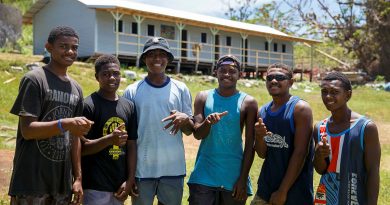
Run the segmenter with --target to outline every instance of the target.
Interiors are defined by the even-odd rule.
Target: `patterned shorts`
[[[71,196],[69,195],[65,195],[61,194],[55,195],[44,194],[44,195],[37,196],[23,195],[11,196],[11,205],[68,205],[71,201]]]

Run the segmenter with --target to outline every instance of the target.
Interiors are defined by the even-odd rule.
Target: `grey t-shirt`
[[[71,194],[72,176],[71,156],[70,153],[72,136],[68,132],[43,140],[27,140],[23,138],[19,123],[17,134],[17,138],[13,169],[9,191],[9,195],[13,196],[16,195]],[[63,81],[54,74],[46,69],[40,68],[29,72],[21,79],[19,93],[11,110],[11,113],[20,116],[28,116],[37,117],[39,121],[50,121],[78,116],[82,115],[83,101],[82,90],[78,84],[71,78],[68,82]]]

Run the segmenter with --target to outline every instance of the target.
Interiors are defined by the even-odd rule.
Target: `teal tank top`
[[[202,185],[221,188],[232,191],[234,186],[240,175],[243,156],[243,149],[242,136],[240,124],[240,112],[243,101],[247,94],[242,92],[239,92],[229,97],[222,97],[215,89],[208,91],[208,94],[204,109],[204,114],[206,118],[211,113],[228,111],[228,114],[222,117],[218,123],[213,125],[208,136],[202,140],[198,152],[193,172],[192,172],[188,183],[200,184]],[[247,190],[247,194],[252,195],[252,190],[250,180],[248,176]]]

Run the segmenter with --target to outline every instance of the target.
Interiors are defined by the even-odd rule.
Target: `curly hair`
[[[53,44],[55,41],[59,36],[62,36],[77,37],[75,38],[79,39],[79,37],[77,33],[73,28],[66,26],[59,26],[57,27],[56,27],[51,30],[47,40],[49,42],[47,43]]]
[[[352,90],[351,82],[350,81],[346,75],[340,72],[336,71],[332,71],[327,74],[326,75],[322,80],[323,81],[327,81],[338,80],[342,83],[342,87],[346,90]]]
[[[104,65],[112,63],[118,65],[120,68],[120,63],[118,59],[114,56],[113,55],[103,54],[96,59],[95,64],[95,73],[98,73]]]

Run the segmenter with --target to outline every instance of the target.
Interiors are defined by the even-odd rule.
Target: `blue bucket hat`
[[[168,55],[168,58],[169,62],[172,62],[174,58],[174,57],[171,51],[168,43],[166,39],[161,37],[152,37],[147,40],[144,45],[143,52],[140,57],[142,59],[144,58],[146,53],[152,50],[160,49],[165,51]]]

